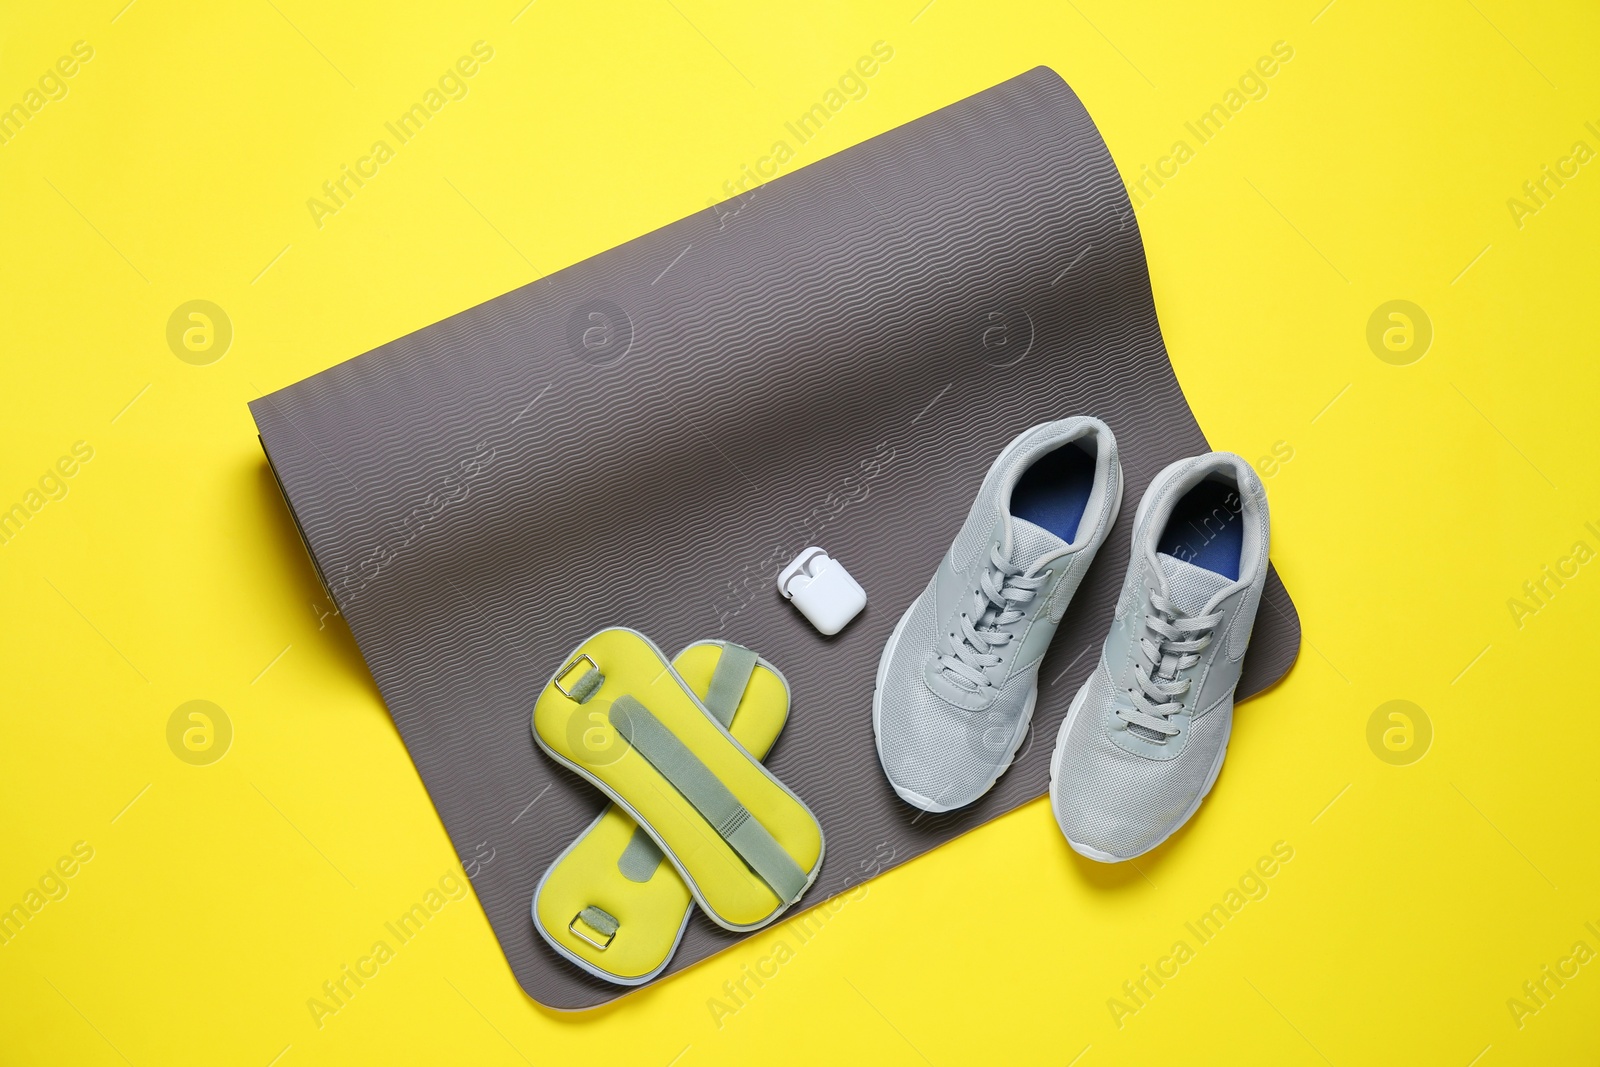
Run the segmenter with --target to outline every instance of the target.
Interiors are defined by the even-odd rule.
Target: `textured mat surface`
[[[1208,449],[1166,359],[1133,213],[1102,140],[1076,97],[1054,72],[1041,68],[258,400],[251,407],[286,497],[327,586],[346,618],[460,855],[495,854],[473,883],[523,989],[549,1007],[591,1007],[623,993],[562,961],[532,931],[528,903],[540,873],[602,807],[601,795],[541,755],[528,732],[532,699],[565,652],[605,624],[631,625],[667,648],[720,636],[754,647],[784,671],[794,691],[794,713],[767,764],[815,810],[827,834],[827,861],[801,907],[823,900],[1046,792],[1050,746],[1073,693],[1093,667],[1128,557],[1133,508],[1152,476],[1173,459]],[[1032,423],[1079,412],[1101,416],[1116,430],[1125,466],[1125,508],[1046,657],[1034,726],[1012,770],[975,806],[943,816],[921,815],[894,798],[877,765],[869,716],[874,672],[883,642],[956,534],[988,463],[1015,433]],[[870,594],[867,610],[836,638],[821,638],[773,588],[778,569],[810,543],[841,558]],[[1239,692],[1260,692],[1287,671],[1300,646],[1297,614],[1276,575],[1270,576]],[[696,915],[668,975],[737,939]]]

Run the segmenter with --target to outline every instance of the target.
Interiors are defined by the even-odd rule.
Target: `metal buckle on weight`
[[[604,942],[598,942],[576,927],[581,918],[581,912],[569,922],[568,930],[573,934],[600,951],[605,951],[616,936],[616,930],[607,936]]]
[[[562,680],[570,675],[579,664],[586,661],[592,669],[598,672],[598,664],[586,653],[581,653],[566,664],[558,671],[553,680],[554,687],[570,700],[576,700],[571,691],[562,684]],[[579,679],[586,676],[587,672],[579,676]]]

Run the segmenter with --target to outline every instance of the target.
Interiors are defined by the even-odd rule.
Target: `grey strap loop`
[[[600,673],[597,663],[586,653],[580,653],[562,667],[552,679],[553,686],[566,697],[580,704],[586,703],[604,682],[604,676]],[[563,680],[571,677],[578,668],[587,662],[588,667],[569,688],[563,684]]]
[[[763,826],[701,760],[652,713],[631,696],[622,695],[612,703],[609,714],[610,723],[655,769],[660,772],[751,868],[785,903],[792,903],[805,890],[807,875]]]
[[[654,875],[664,857],[658,846],[645,830],[636,826],[618,862],[619,871],[629,880],[640,883],[648,882]]]
[[[608,948],[620,928],[618,920],[607,912],[595,906],[591,905],[583,908],[569,924],[568,928],[571,933],[602,951]],[[600,934],[605,938],[604,942],[595,941],[576,926],[580,920],[589,927]]]
[[[571,698],[580,704],[586,703],[603,684],[604,678],[598,670],[591,668],[575,683],[570,692]]]
[[[586,923],[601,933],[609,936],[615,934],[619,928],[619,923],[613,916],[599,908],[591,905],[586,907],[580,911],[579,916]]]
[[[743,698],[759,657],[754,651],[734,643],[726,642],[716,665],[705,696],[701,702],[725,728],[731,725],[736,711]]]

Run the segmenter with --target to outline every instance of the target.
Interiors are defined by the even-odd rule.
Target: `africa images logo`
[[[569,352],[593,364],[610,364],[623,358],[631,349],[634,338],[633,323],[628,314],[616,303],[605,299],[595,299],[581,304],[572,311],[567,322],[567,339]]]
[[[1118,1030],[1122,1029],[1128,1020],[1148,1006],[1160,990],[1178,977],[1182,968],[1196,958],[1200,949],[1209,944],[1251,903],[1263,901],[1270,893],[1270,882],[1296,855],[1291,843],[1281,840],[1274,843],[1269,854],[1263,854],[1215,901],[1195,919],[1183,924],[1188,936],[1176,939],[1168,953],[1157,958],[1153,964],[1142,964],[1138,976],[1124,982],[1120,994],[1107,999],[1107,1008]]]
[[[470,91],[469,80],[496,56],[494,47],[480,39],[450,66],[412,104],[384,126],[390,138],[375,139],[367,153],[356,158],[353,164],[341,164],[337,175],[322,184],[321,195],[308,198],[306,205],[312,221],[319,231],[325,226],[325,218],[339,214],[368,182],[377,177],[383,165],[395,158],[399,147],[407,144],[421,133],[426,124],[440,113],[450,102],[463,100]]]

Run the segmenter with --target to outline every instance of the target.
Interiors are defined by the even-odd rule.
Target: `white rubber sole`
[[[1231,740],[1231,721],[1229,725],[1229,733],[1213,762],[1202,790],[1181,817],[1160,839],[1139,852],[1124,856],[1106,852],[1072,840],[1065,827],[1061,825],[1057,797],[1060,767],[1070,730],[1077,716],[1082,711],[1093,675],[1075,695],[1058,735],[1050,766],[1050,783],[1049,790],[1052,812],[1063,835],[1072,849],[1087,858],[1104,863],[1117,863],[1134,859],[1158,848],[1192,818],[1217,781]]]

